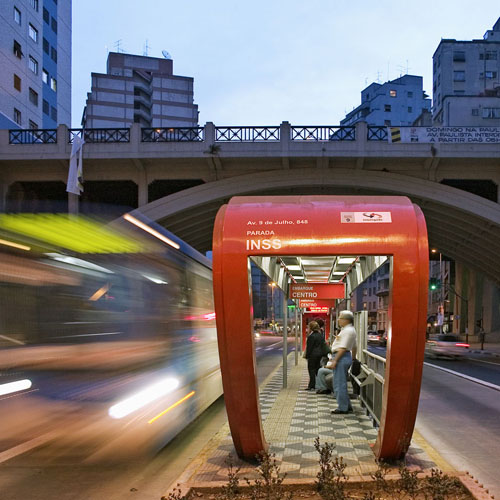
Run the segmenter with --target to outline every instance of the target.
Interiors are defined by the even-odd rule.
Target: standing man
[[[350,401],[347,389],[348,371],[353,359],[356,355],[356,332],[353,325],[354,317],[352,312],[348,310],[340,311],[338,318],[338,324],[342,328],[332,345],[332,352],[333,358],[325,367],[332,369],[334,374],[333,385],[334,391],[339,407],[331,412],[333,414],[346,414],[353,411]]]

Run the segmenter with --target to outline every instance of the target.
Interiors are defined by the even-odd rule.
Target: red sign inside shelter
[[[335,299],[320,299],[316,300],[310,299],[303,299],[299,300],[299,307],[302,308],[307,308],[318,307],[331,308],[335,307]]]
[[[341,299],[345,297],[345,284],[343,283],[319,284],[304,283],[300,284],[292,284],[290,287],[290,299]]]

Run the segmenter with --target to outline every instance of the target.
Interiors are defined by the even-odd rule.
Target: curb
[[[205,463],[207,459],[218,447],[220,443],[230,432],[229,424],[227,421],[212,438],[207,443],[198,454],[191,462],[180,476],[170,484],[165,495],[165,498],[176,489],[180,488],[182,495],[185,495],[195,486],[188,481],[194,476],[199,468]],[[259,386],[259,390],[266,387],[278,371],[282,368],[282,364],[278,364],[276,368],[272,370]],[[289,358],[294,355],[295,351],[291,351],[288,355]],[[216,484],[212,482],[211,484]]]

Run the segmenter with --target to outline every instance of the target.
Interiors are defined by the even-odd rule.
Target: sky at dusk
[[[105,72],[107,53],[116,49],[116,42],[121,39],[121,48],[128,53],[143,54],[147,43],[150,56],[161,57],[162,50],[167,50],[174,60],[174,74],[194,77],[194,96],[200,112],[200,124],[211,121],[218,125],[276,125],[285,120],[297,125],[335,125],[360,102],[360,90],[373,81],[385,82],[407,73],[424,76],[424,90],[432,96],[432,56],[441,38],[468,40],[481,38],[500,16],[499,0],[466,1],[462,0],[439,0],[435,2],[314,0],[191,0],[187,1],[151,0],[73,0],[73,43],[72,124],[79,127],[86,96],[91,84],[90,72]]]

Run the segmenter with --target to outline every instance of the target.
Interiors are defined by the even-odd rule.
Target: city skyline
[[[108,51],[115,51],[120,40],[120,49],[132,54],[143,54],[147,44],[148,56],[161,57],[162,50],[167,50],[173,58],[175,74],[194,77],[194,98],[200,109],[200,123],[264,125],[278,123],[285,120],[298,124],[338,124],[343,117],[360,103],[360,91],[371,82],[385,82],[406,73],[423,76],[425,90],[432,96],[432,56],[441,38],[478,39],[496,22],[499,14],[493,1],[484,1],[482,9],[468,10],[464,2],[440,2],[442,15],[438,16],[419,5],[393,5],[387,1],[364,7],[361,17],[359,10],[345,3],[335,6],[319,0],[303,5],[296,1],[267,4],[261,1],[237,7],[225,0],[209,5],[199,1],[168,5],[163,2],[150,2],[147,9],[135,12],[131,0],[118,3],[114,1],[99,4],[94,0],[73,5],[73,67],[72,126],[79,126],[86,96],[90,89],[90,73],[104,70]],[[88,25],[93,26],[92,37],[88,36]],[[130,22],[132,11],[134,22]]]

